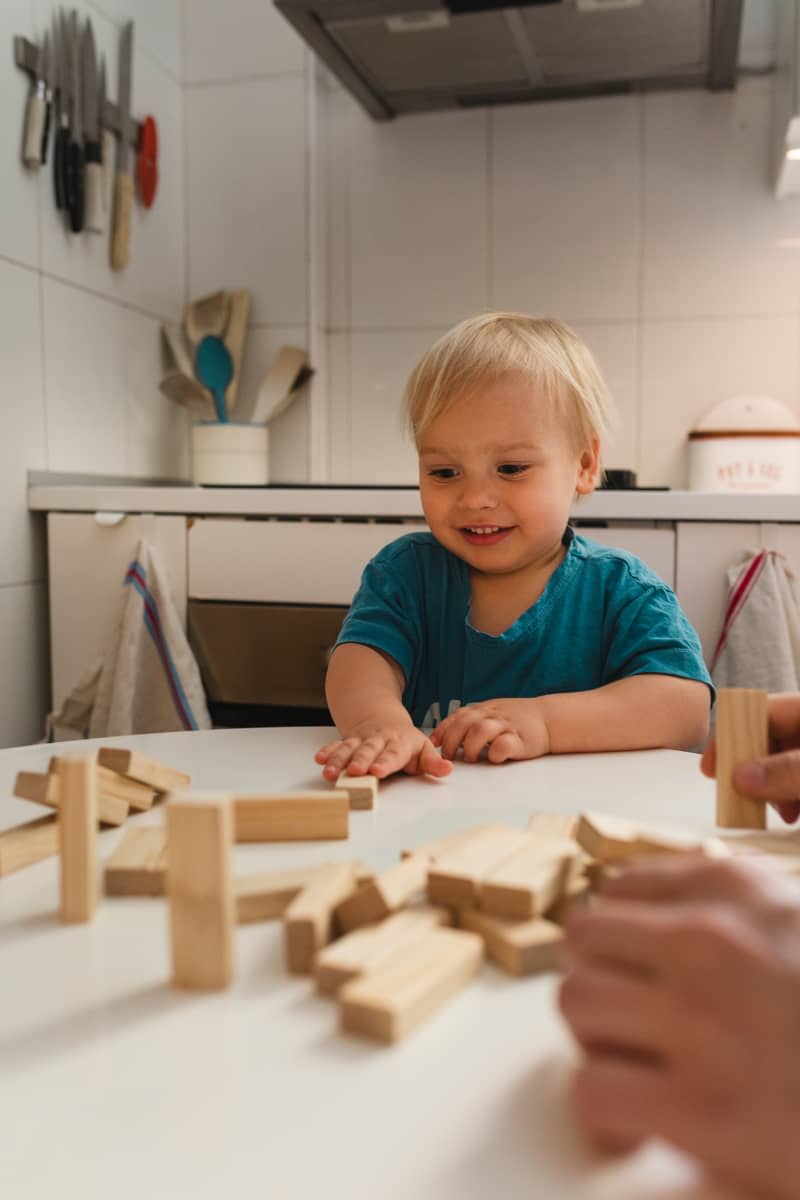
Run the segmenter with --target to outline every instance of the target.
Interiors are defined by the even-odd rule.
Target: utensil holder
[[[248,423],[199,422],[192,425],[191,441],[192,457],[192,480],[198,484],[224,486],[263,486],[269,483],[269,431],[267,426]]]

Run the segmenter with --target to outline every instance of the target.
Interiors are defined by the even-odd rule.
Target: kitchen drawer
[[[217,519],[200,519],[189,529],[189,598],[278,603],[349,605],[358,586],[361,573],[368,560],[381,548],[405,533],[428,528],[422,520],[395,523]]]
[[[238,704],[320,708],[326,707],[324,681],[328,657],[347,611],[347,607],[224,603],[189,601],[189,638],[201,670],[209,701]]]

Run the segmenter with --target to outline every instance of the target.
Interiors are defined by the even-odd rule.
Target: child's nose
[[[495,507],[497,502],[493,487],[490,481],[482,479],[464,479],[460,500],[463,508],[475,510]]]

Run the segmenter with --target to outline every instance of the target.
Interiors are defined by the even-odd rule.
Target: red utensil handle
[[[150,208],[153,204],[158,184],[158,133],[155,119],[151,116],[147,116],[142,126],[137,164],[137,174],[142,202],[146,208]]]

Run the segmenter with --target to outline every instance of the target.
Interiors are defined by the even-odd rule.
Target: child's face
[[[598,471],[598,447],[580,452],[570,434],[529,380],[509,375],[484,388],[461,395],[448,411],[430,423],[418,441],[421,499],[429,527],[438,540],[478,572],[505,574],[546,564],[560,543],[574,496],[594,489]]]

